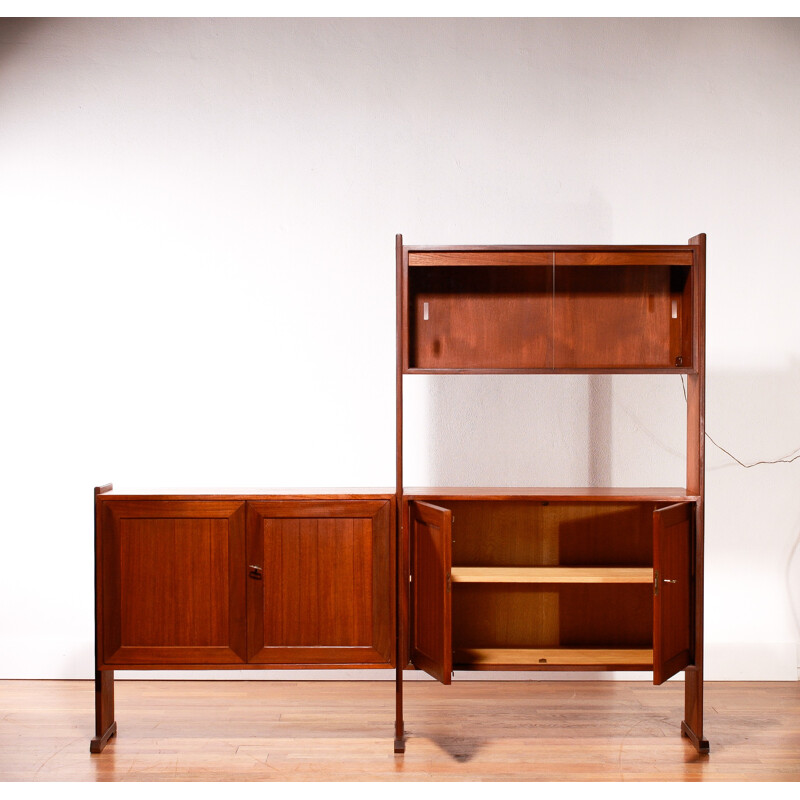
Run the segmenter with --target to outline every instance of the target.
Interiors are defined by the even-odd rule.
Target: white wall
[[[411,243],[682,243],[701,230],[708,233],[708,432],[745,461],[779,458],[800,444],[800,269],[800,25],[799,21],[607,20],[73,20],[0,21],[0,173],[2,541],[0,564],[0,677],[89,677],[92,673],[92,486],[112,480],[119,486],[390,486],[394,479],[394,233]],[[683,484],[684,400],[678,377],[562,376],[409,380],[409,482]],[[708,445],[706,674],[713,678],[795,679],[800,628],[800,462],[744,470]],[[456,379],[463,399],[455,403],[445,388]]]

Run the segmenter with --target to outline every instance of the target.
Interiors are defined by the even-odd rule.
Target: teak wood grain
[[[694,361],[695,307],[691,269],[696,254],[689,247],[676,250],[609,249],[548,252],[477,249],[421,251],[406,248],[399,294],[404,304],[399,331],[404,371],[459,372],[543,372],[556,370],[639,371],[693,371]]]
[[[415,267],[422,266],[432,266],[436,267],[447,266],[536,266],[553,266],[553,253],[546,251],[511,251],[495,252],[488,250],[482,251],[457,251],[413,252],[409,253],[409,266]]]
[[[584,266],[565,266],[556,268],[556,290],[554,294],[554,364],[556,368],[670,368],[691,366],[691,346],[683,341],[683,283],[670,266],[627,267],[591,264]],[[677,280],[680,289],[672,291]]]
[[[537,267],[515,265],[474,267],[470,266],[415,268],[411,274],[409,310],[409,364],[417,368],[458,369],[464,366],[488,369],[518,368],[545,369],[553,365],[553,276],[552,265]]]
[[[431,487],[408,487],[404,489],[404,497],[409,500],[418,499],[429,500],[430,502],[474,499],[500,501],[506,500],[529,499],[543,502],[558,501],[573,501],[597,503],[623,503],[645,501],[667,504],[688,501],[698,501],[700,496],[681,488],[639,487],[493,487],[448,487],[435,486]]]
[[[451,571],[452,582],[465,583],[642,583],[653,584],[653,570],[649,568],[613,567],[453,567]]]
[[[654,250],[629,248],[611,249],[592,249],[578,251],[560,251],[554,252],[555,266],[576,266],[580,265],[601,266],[620,266],[691,265],[693,261],[693,254],[688,248]]]
[[[252,501],[248,503],[248,568],[260,571],[260,576],[251,575],[248,581],[249,647],[248,662],[254,664],[363,665],[390,665],[393,659],[394,595],[388,576],[392,573],[392,504],[387,500],[347,500],[343,501]]]
[[[705,437],[705,412],[706,262],[706,233],[691,238],[688,243],[694,248],[692,313],[692,334],[696,372],[687,376],[687,472],[686,482],[687,490],[700,496],[694,512],[692,564],[694,576],[694,589],[691,609],[693,632],[694,663],[685,669],[686,689],[683,731],[701,752],[708,752],[709,744],[703,733],[703,721],[704,561]]]
[[[113,499],[103,495],[99,544],[102,573],[102,625],[104,646],[101,664],[116,666],[242,664],[246,661],[246,642],[244,502],[213,500],[186,501]]]
[[[660,509],[654,513],[654,571],[655,575],[654,600],[654,683],[659,684],[686,667],[694,663],[691,608],[693,591],[692,556],[693,537],[692,532],[695,510],[693,504],[681,503]]]
[[[450,511],[424,502],[413,502],[410,507],[412,616],[412,637],[411,652],[414,663],[423,668],[444,684],[450,683],[452,669],[453,627],[450,575],[452,560],[452,515]]]
[[[650,670],[653,664],[653,654],[651,649],[643,648],[582,648],[565,646],[554,648],[483,648],[457,649],[454,658],[456,668],[481,669],[522,669],[529,671],[554,668],[579,671],[584,670]]]

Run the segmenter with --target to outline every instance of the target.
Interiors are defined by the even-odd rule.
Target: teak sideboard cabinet
[[[388,667],[395,665],[395,495],[390,493],[216,494],[184,494],[118,493],[109,485],[95,490],[96,614],[96,733],[90,751],[99,753],[116,730],[114,711],[114,669],[274,669]]]
[[[700,752],[709,752],[702,725],[705,235],[701,233],[682,246],[408,246],[397,236],[397,475],[399,522],[399,666],[410,663],[448,685],[455,670],[647,670],[658,685],[680,671],[685,671],[685,714],[682,730]],[[686,487],[682,488],[405,487],[403,479],[403,380],[419,374],[475,374],[480,373],[666,373],[685,375],[687,399]],[[395,750],[403,751],[402,691],[398,691]]]
[[[115,492],[110,485],[95,490],[96,734],[89,749],[98,754],[116,732],[113,671],[136,669],[395,668],[395,752],[404,751],[403,670],[415,666],[448,685],[454,670],[651,670],[657,684],[684,670],[686,703],[682,731],[703,754],[710,748],[702,733],[705,234],[677,246],[584,246],[414,247],[397,238],[397,480],[395,490],[190,493]],[[680,488],[403,487],[403,379],[416,374],[565,373],[667,373],[685,375],[687,399],[686,487]]]

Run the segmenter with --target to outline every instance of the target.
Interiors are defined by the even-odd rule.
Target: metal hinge
[[[448,574],[446,580],[446,592],[449,593],[451,592],[451,576],[452,575]]]
[[[657,596],[658,594],[659,574],[658,570],[654,570],[654,596]]]

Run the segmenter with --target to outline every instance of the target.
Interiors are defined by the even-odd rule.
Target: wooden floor
[[[706,733],[711,743],[711,755],[701,757],[679,733],[683,698],[681,682],[658,687],[639,682],[463,682],[447,687],[431,682],[406,683],[407,752],[393,755],[394,683],[388,682],[179,681],[116,681],[116,715],[120,732],[101,755],[89,755],[89,741],[93,733],[93,683],[86,681],[17,681],[0,681],[0,781],[262,781],[339,780],[658,781],[800,781],[800,683],[709,683],[706,687]]]

